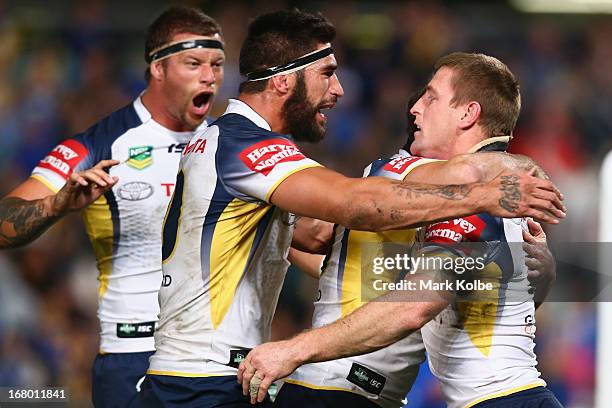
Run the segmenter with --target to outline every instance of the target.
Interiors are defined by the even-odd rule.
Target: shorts
[[[94,360],[92,372],[92,397],[93,403],[96,408],[123,408],[128,406],[132,400],[136,398],[138,392],[137,387],[138,383],[144,378],[149,365],[149,357],[153,354],[153,350],[149,352],[98,354]]]
[[[242,388],[237,382],[237,376],[187,377],[152,375],[148,374],[143,383],[137,400],[131,407],[153,408],[160,407],[196,407],[251,408],[255,407],[266,408],[272,408],[272,403],[268,397],[261,404],[251,405],[248,397],[242,394]]]
[[[299,408],[303,407],[316,408],[346,407],[357,408],[380,408],[380,406],[371,401],[367,398],[349,391],[331,390],[314,389],[290,383],[285,383],[281,388],[275,401],[274,407],[287,408]]]
[[[505,396],[487,400],[472,406],[474,408],[564,408],[561,404],[550,390],[545,387],[538,387],[522,391]]]

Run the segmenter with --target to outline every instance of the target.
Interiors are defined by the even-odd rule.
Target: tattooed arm
[[[61,215],[53,212],[52,199],[53,195],[42,199],[28,201],[17,197],[7,197],[0,200],[0,249],[15,248],[27,244],[42,234],[45,230],[59,219]]]
[[[379,177],[372,177],[361,179],[348,178],[326,168],[310,168],[295,173],[285,179],[277,188],[271,196],[272,203],[285,210],[301,215],[340,224],[350,228],[367,231],[409,228],[437,221],[455,218],[481,212],[488,212],[495,216],[506,217],[530,216],[543,222],[558,223],[557,218],[564,218],[564,208],[559,197],[560,193],[550,181],[541,180],[527,173],[503,173],[489,182],[457,185],[434,185],[399,182]]]
[[[15,248],[30,243],[39,236],[58,220],[69,212],[79,210],[94,202],[117,182],[117,178],[110,176],[102,169],[117,164],[115,160],[103,160],[91,169],[81,172],[72,174],[62,189],[55,194],[41,182],[32,178],[28,179],[0,201],[0,249]]]
[[[536,176],[543,179],[550,179],[545,173],[533,160],[526,156],[511,154],[504,152],[482,152],[457,155],[448,160],[428,162],[415,168],[405,176],[404,181],[433,184],[459,184],[485,182],[490,181],[504,171],[515,172],[527,172],[532,169],[536,169]]]

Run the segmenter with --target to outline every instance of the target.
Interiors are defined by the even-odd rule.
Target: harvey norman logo
[[[427,227],[425,237],[427,241],[439,241],[435,238],[447,239],[456,242],[460,242],[464,239],[477,241],[479,239],[486,226],[485,222],[476,215],[460,218],[449,221],[444,221]]]
[[[69,139],[64,141],[53,149],[44,159],[39,162],[38,166],[44,168],[48,169],[53,171],[65,179],[67,179],[81,160],[88,154],[87,148],[79,142],[73,139]]]
[[[405,156],[403,157],[395,158],[385,165],[382,169],[399,174],[401,174],[406,171],[409,166],[418,161],[422,159],[421,157],[409,156]]]
[[[255,144],[243,150],[240,154],[240,158],[247,166],[250,170],[259,172],[266,176],[272,171],[277,164],[290,161],[298,161],[306,158],[293,143],[288,140],[279,138],[265,140]]]

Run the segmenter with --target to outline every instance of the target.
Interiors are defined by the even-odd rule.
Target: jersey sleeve
[[[472,215],[467,217],[459,218],[453,220],[436,223],[425,227],[424,240],[426,242],[445,244],[452,244],[462,242],[480,242],[481,236],[487,225],[486,221],[482,219],[479,215]]]
[[[504,237],[503,219],[483,213],[432,224],[424,228],[423,243],[420,253],[427,254],[436,254],[440,256],[471,258],[480,268],[471,270],[469,276],[473,279],[485,279],[497,285],[503,280],[507,280],[512,277],[513,269],[511,252]]]
[[[421,237],[422,241],[420,248],[421,252],[427,254],[445,254],[448,256],[473,257],[479,254],[484,255],[489,252],[487,243],[485,238],[490,238],[487,220],[479,215],[473,215],[465,217],[459,218],[453,220],[440,222],[429,225],[425,227]]]
[[[247,201],[260,201],[269,202],[271,196],[278,186],[289,176],[304,169],[321,166],[317,162],[306,157],[292,141],[279,135],[269,132],[269,136],[258,138],[247,138],[227,140],[220,139],[219,148],[217,152],[218,174],[227,191],[235,197]]]
[[[52,149],[37,165],[31,173],[31,177],[41,182],[55,192],[61,189],[67,180],[73,172],[88,168],[92,166],[91,159],[92,155],[91,146],[88,147],[84,139],[80,136],[76,136],[72,138],[64,140]]]

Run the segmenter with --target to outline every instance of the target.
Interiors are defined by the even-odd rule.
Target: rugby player
[[[373,302],[349,316],[360,305],[370,281],[362,281],[362,253],[369,246],[378,245],[377,255],[385,242],[414,243],[416,230],[406,230],[375,234],[336,227],[334,246],[323,266],[319,286],[320,300],[316,302],[312,327],[322,327],[285,342],[273,343],[254,349],[240,367],[244,389],[256,374],[262,380],[272,374],[272,380],[287,375],[304,357],[308,361],[322,361],[352,354],[366,353],[391,343],[387,348],[361,356],[301,366],[288,378],[275,403],[281,407],[295,406],[326,407],[341,405],[362,406],[398,406],[414,381],[424,354],[420,333],[410,333],[421,326],[445,307],[447,302]],[[450,407],[483,406],[560,406],[540,378],[534,353],[535,307],[532,301],[513,301],[509,287],[503,289],[498,285],[494,294],[496,302],[455,302],[422,330],[433,373],[440,379],[444,396]],[[447,160],[460,154],[481,151],[505,151],[513,129],[520,111],[520,97],[517,82],[506,66],[496,59],[478,54],[455,53],[438,60],[433,78],[410,112],[417,116],[412,152],[429,158]],[[487,214],[479,214],[427,226],[424,237],[427,242],[483,241],[498,242],[486,254],[487,263],[486,272],[503,274],[505,282],[527,276],[528,269],[524,257],[500,242],[522,242],[524,234],[532,243],[536,238],[524,232],[522,220],[495,218]],[[415,168],[400,176],[405,180],[415,179],[420,172],[434,182],[454,175],[439,173],[430,161],[401,150],[399,154],[390,159],[375,161],[368,169],[369,174],[398,178],[390,171],[399,160],[410,161]],[[294,252],[292,259],[306,270],[321,264],[320,259]],[[551,266],[550,254],[540,252],[536,266]],[[541,235],[542,230],[532,223],[535,235]],[[501,306],[496,301],[505,297],[509,298]]]
[[[153,336],[159,311],[157,295],[162,280],[161,265],[161,237],[163,220],[174,185],[181,153],[196,130],[207,126],[207,116],[223,79],[224,47],[221,29],[215,21],[197,8],[169,7],[148,28],[145,49],[147,89],[132,103],[113,113],[82,133],[60,142],[34,169],[31,176],[0,202],[1,246],[8,247],[22,245],[34,239],[67,212],[84,208],[83,215],[87,231],[93,246],[99,270],[99,300],[98,315],[101,326],[100,349],[93,366],[93,402],[96,407],[123,407],[136,395],[138,381],[144,377],[154,346]],[[113,165],[107,174],[103,169]]]
[[[292,140],[319,142],[325,132],[326,118],[322,110],[332,108],[344,93],[335,72],[337,65],[330,43],[336,30],[324,17],[295,10],[261,15],[252,22],[240,52],[240,71],[248,79],[241,84],[239,98],[230,102],[225,114],[188,143],[179,169],[176,186],[163,228],[163,284],[160,290],[160,320],[155,335],[155,348],[138,403],[147,407],[186,404],[201,406],[247,406],[250,402],[236,382],[237,366],[249,349],[269,339],[271,321],[288,264],[286,256],[292,238],[294,214],[320,219],[363,230],[384,230],[410,227],[424,223],[484,211],[500,216],[534,215],[541,220],[553,222],[565,216],[558,192],[552,183],[535,178],[526,171],[503,174],[489,182],[458,185],[409,184],[384,178],[351,179],[325,168],[302,154]],[[506,176],[516,179],[511,194],[502,186]],[[511,200],[512,206],[500,205],[500,200]],[[270,404],[263,392],[259,402]],[[459,163],[466,167],[470,158]]]
[[[396,407],[405,405],[405,396],[410,391],[421,363],[425,358],[425,349],[419,331],[383,349],[366,355],[301,366],[286,379],[274,405],[279,407],[288,406],[330,407],[337,406],[375,406]],[[416,231],[397,231],[373,234],[360,231],[350,231],[336,225],[334,248],[326,257],[299,250],[292,245],[288,258],[291,263],[309,275],[319,280],[319,287],[312,326],[316,328],[328,324],[349,313],[364,302],[376,295],[367,291],[375,279],[385,282],[394,282],[397,278],[396,274],[377,275],[372,279],[365,279],[364,271],[371,270],[371,264],[363,264],[362,260],[384,255],[383,243],[401,244],[406,250],[416,238]],[[523,236],[528,243],[524,247],[529,257],[525,263],[528,267],[529,281],[538,293],[533,298],[542,300],[555,277],[554,260],[546,244],[546,237],[539,223],[529,220],[529,231],[524,231]],[[394,158],[374,162],[366,169],[369,175],[380,173],[386,164],[398,158],[409,158],[421,168],[414,167],[403,179],[418,179],[420,173],[435,182],[444,176],[435,165],[409,153],[416,129],[414,125],[415,116],[408,112],[408,141]],[[308,230],[297,228],[293,238],[299,237],[300,241],[321,239],[320,227]],[[412,97],[408,104],[408,110],[423,96],[424,90]],[[375,253],[363,254],[368,248],[377,248]],[[462,175],[454,175],[460,179]],[[365,401],[364,397],[372,401]]]

